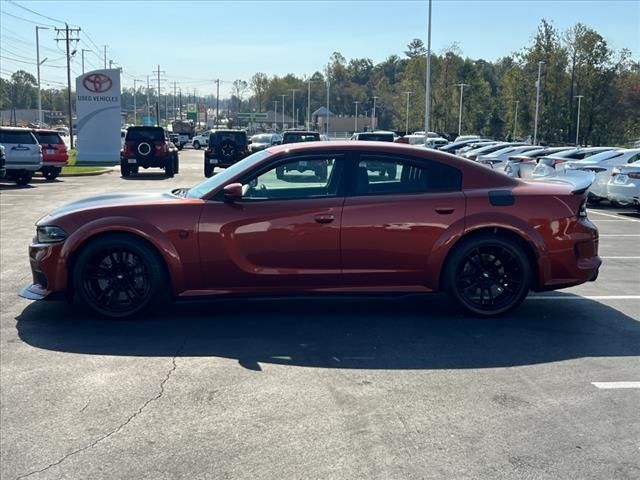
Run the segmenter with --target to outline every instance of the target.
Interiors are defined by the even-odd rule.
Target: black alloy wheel
[[[446,283],[450,292],[462,305],[466,310],[476,315],[491,316],[503,314],[518,306],[524,299],[528,293],[531,281],[531,267],[528,257],[515,242],[497,237],[471,238],[455,250],[447,266]]]
[[[99,314],[115,318],[124,318],[135,314],[153,305],[166,282],[160,260],[142,240],[123,235],[114,234],[104,236],[90,243],[80,254],[75,264],[73,275],[74,288],[83,303]]]

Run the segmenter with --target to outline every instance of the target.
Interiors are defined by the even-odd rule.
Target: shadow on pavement
[[[535,364],[587,357],[640,356],[640,322],[608,306],[589,300],[529,300],[508,317],[488,320],[464,317],[441,295],[394,298],[312,297],[292,299],[231,299],[189,304],[177,304],[156,317],[123,321],[103,320],[62,302],[36,302],[28,306],[17,318],[18,336],[31,346],[54,351],[102,355],[146,356],[211,356],[235,359],[246,368],[259,370],[262,363],[312,367],[358,369],[461,369],[503,367]]]
[[[121,179],[129,181],[132,180],[165,180],[165,179],[169,180],[170,178],[165,176],[164,171],[156,172],[148,172],[142,171],[136,174],[132,174],[127,177],[121,177]]]

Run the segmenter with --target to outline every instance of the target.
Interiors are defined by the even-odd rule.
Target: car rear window
[[[220,132],[212,133],[210,137],[210,143],[215,143],[216,141],[221,142],[225,140],[230,139],[237,144],[242,144],[247,142],[246,133],[238,131],[240,132]]]
[[[394,139],[393,134],[383,134],[371,133],[367,133],[365,134],[359,134],[358,139],[358,140],[375,141],[384,141],[393,142]]]
[[[56,144],[60,145],[65,143],[64,142],[58,133],[48,132],[35,132],[36,138],[40,144]]]
[[[283,139],[283,143],[295,143],[300,142],[319,141],[320,139],[319,134],[311,134],[289,133],[285,133]]]
[[[0,144],[37,144],[36,140],[32,133],[28,131],[16,131],[2,130],[0,133]]]
[[[165,137],[164,136],[164,132],[162,128],[155,128],[152,127],[148,128],[130,128],[127,130],[126,141],[139,141],[143,140],[150,141],[163,141]]]

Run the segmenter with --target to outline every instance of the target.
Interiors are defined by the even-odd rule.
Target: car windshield
[[[186,195],[187,198],[201,198],[206,194],[219,186],[223,185],[236,175],[246,169],[250,168],[254,165],[270,155],[272,153],[268,150],[263,150],[253,154],[238,162],[221,172],[189,189]]]
[[[62,139],[58,133],[48,132],[36,132],[35,134],[37,139],[40,144],[56,144],[60,145],[64,143]]]
[[[0,143],[5,144],[36,144],[37,142],[35,138],[31,132],[27,131],[16,131],[4,130],[0,132]]]
[[[127,131],[126,140],[131,141],[142,141],[140,140],[153,141],[164,140],[164,131],[160,128],[156,128],[152,127],[146,128],[131,128]]]

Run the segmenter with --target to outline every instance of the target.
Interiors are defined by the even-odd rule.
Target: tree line
[[[460,84],[465,83],[461,129],[463,133],[473,133],[501,139],[524,139],[533,135],[536,100],[536,83],[539,67],[541,71],[538,137],[544,143],[574,143],[576,138],[577,104],[580,95],[580,144],[605,145],[622,145],[640,136],[640,62],[632,58],[629,49],[614,51],[596,30],[579,23],[561,33],[550,21],[542,20],[530,44],[519,51],[492,62],[481,59],[464,58],[456,43],[431,56],[431,130],[457,134],[459,117]],[[232,116],[239,111],[264,111],[277,109],[282,114],[283,93],[285,113],[293,117],[291,91],[296,90],[296,108],[300,125],[305,122],[307,115],[307,91],[311,91],[311,111],[326,104],[327,83],[329,79],[329,108],[335,115],[354,115],[356,101],[360,114],[371,115],[375,96],[377,127],[404,132],[409,95],[408,124],[410,131],[423,130],[425,105],[426,51],[421,39],[412,39],[402,56],[392,55],[377,64],[368,58],[347,59],[338,52],[333,53],[326,67],[305,78],[293,74],[270,76],[257,71],[250,79],[233,81],[231,97],[220,101],[221,113]],[[9,80],[1,79],[0,98],[2,108],[35,108],[37,85],[32,75],[18,70]],[[66,110],[66,89],[42,91],[43,109]],[[123,110],[132,111],[134,93],[139,110],[143,108],[147,100],[146,87],[139,87],[137,93],[130,88],[123,89],[122,100]],[[169,106],[169,116],[176,115],[172,107],[180,102],[170,94],[166,101],[164,94],[159,107]],[[198,100],[215,107],[215,96],[209,95]],[[183,106],[193,100],[185,94],[181,96]]]

